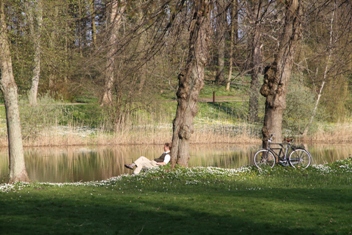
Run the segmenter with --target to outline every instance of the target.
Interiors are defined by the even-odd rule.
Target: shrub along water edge
[[[300,170],[278,166],[269,171],[259,173],[254,167],[244,167],[237,169],[226,169],[210,167],[184,168],[171,169],[167,167],[137,175],[125,175],[99,182],[54,184],[48,183],[35,183],[10,185],[4,184],[0,186],[0,200],[1,206],[0,231],[4,234],[175,234],[352,234],[350,219],[352,211],[351,196],[352,179],[352,158],[325,165],[316,165],[304,170]]]

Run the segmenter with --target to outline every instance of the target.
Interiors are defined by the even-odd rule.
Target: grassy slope
[[[352,211],[351,181],[352,171],[352,160],[348,159],[326,166],[313,167],[307,170],[301,171],[290,168],[276,167],[270,172],[259,173],[256,169],[244,168],[231,171],[217,168],[206,169],[200,168],[157,171],[135,176],[124,176],[104,182],[70,184],[66,185],[32,184],[0,193],[0,206],[1,210],[0,225],[1,234],[311,234],[352,234],[350,219]],[[8,187],[12,186],[2,184],[2,192]]]

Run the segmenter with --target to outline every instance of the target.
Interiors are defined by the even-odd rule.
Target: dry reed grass
[[[342,123],[330,124],[328,125],[324,124],[320,124],[318,127],[317,131],[316,131],[312,134],[302,139],[306,142],[321,143],[329,144],[327,143],[335,144],[339,144],[352,143],[352,123],[347,123]]]
[[[92,130],[73,127],[56,127],[49,129],[43,130],[37,136],[24,139],[23,144],[27,147],[66,146],[88,146],[92,145],[99,146],[118,145],[159,144],[172,140],[172,128],[171,124],[168,125],[164,124],[162,125],[155,125],[150,127],[144,126],[140,128],[127,128],[119,130],[113,133],[100,130]],[[208,144],[225,143],[248,144],[261,144],[260,134],[253,134],[253,127],[246,127],[245,125],[239,130],[228,129],[221,126],[195,125],[195,131],[190,139],[191,144]],[[297,136],[296,141],[308,143],[352,143],[352,123],[340,123],[332,125],[320,125],[316,132],[305,137]],[[0,147],[4,147],[8,146],[6,134],[0,134]]]
[[[112,145],[143,144],[158,144],[172,141],[172,125],[161,125],[157,127],[146,128],[122,129],[112,133],[99,130],[89,130],[71,127],[55,127],[51,129],[42,130],[40,134],[35,136],[24,139],[23,144],[27,147],[63,146],[87,146],[92,145],[101,146]],[[190,140],[191,144],[207,144],[226,143],[249,144],[256,144],[260,142],[259,138],[249,134],[246,129],[236,133],[220,127],[215,127],[211,128],[203,126],[197,126]],[[8,145],[6,136],[2,135],[0,137],[0,147],[5,147]]]

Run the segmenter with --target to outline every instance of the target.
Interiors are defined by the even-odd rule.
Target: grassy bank
[[[172,131],[172,124],[177,104],[174,98],[174,92],[162,96],[147,105],[137,104],[129,110],[124,110],[122,119],[116,124],[116,107],[101,107],[96,99],[85,99],[83,103],[67,103],[54,100],[47,96],[40,97],[37,106],[30,106],[26,100],[21,100],[20,105],[22,132],[25,146],[64,146],[71,145],[75,146],[94,145],[146,144],[161,143],[171,141]],[[198,105],[199,109],[194,121],[194,132],[190,141],[196,144],[206,143],[211,144],[219,143],[252,144],[260,143],[264,106],[264,100],[261,100],[258,112],[259,123],[247,123],[248,107],[248,96],[240,90],[225,91],[222,87],[208,84],[201,93]],[[349,118],[341,118],[342,122],[334,123],[328,123],[321,118],[316,120],[305,137],[300,136],[310,116],[308,110],[304,111],[304,117],[301,109],[292,108],[290,112],[284,115],[283,132],[284,136],[293,136],[300,142],[333,143],[350,143],[352,139],[352,133],[351,122]],[[7,146],[7,137],[5,113],[4,106],[0,106],[0,147]],[[216,92],[216,102],[212,102],[212,96]],[[299,114],[292,113],[292,110],[300,110]]]
[[[269,172],[260,172],[248,167],[231,170],[216,168],[198,168],[170,170],[166,168],[156,171],[152,171],[136,176],[127,175],[100,182],[68,184],[49,184],[1,185],[0,201],[1,205],[0,230],[2,234],[201,234],[352,234],[352,226],[350,222],[350,216],[352,212],[351,195],[352,158],[327,165],[315,166],[303,171],[290,168],[276,167]]]

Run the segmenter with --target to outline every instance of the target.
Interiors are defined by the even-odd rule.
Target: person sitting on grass
[[[130,164],[125,164],[124,166],[129,169],[134,170],[133,174],[139,174],[142,169],[149,169],[155,167],[164,165],[168,164],[171,158],[170,153],[171,148],[171,144],[169,143],[165,143],[163,149],[164,147],[164,152],[160,157],[153,160],[149,160],[149,159],[143,156],[140,157],[132,163]]]

